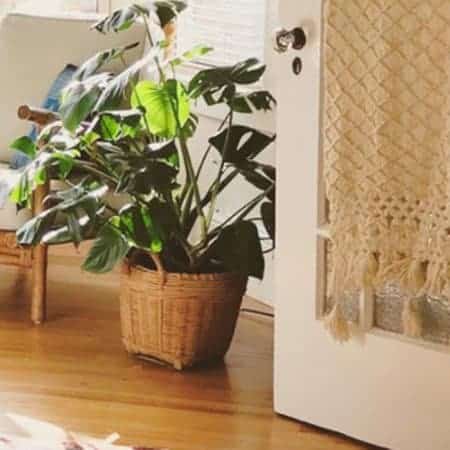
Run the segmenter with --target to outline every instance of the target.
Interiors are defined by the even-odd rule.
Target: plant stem
[[[150,252],[150,255],[156,267],[156,269],[161,276],[161,283],[163,286],[166,282],[167,274],[165,271],[160,255],[155,253]]]
[[[187,144],[187,141],[182,132],[182,128],[179,117],[178,105],[174,99],[170,97],[170,104],[175,117],[178,131],[178,135],[177,139],[180,145],[186,172],[187,179],[187,183],[192,186],[196,210],[198,216],[201,220],[201,235],[202,239],[206,239],[208,230],[206,219],[203,210],[199,187],[198,184]]]
[[[233,221],[238,222],[246,217],[264,198],[274,190],[275,186],[274,184],[267,189],[245,205],[240,208],[221,224],[208,233],[207,239],[202,242],[195,247],[194,248],[194,252],[198,252],[203,250],[217,235],[219,235],[224,228]]]
[[[147,37],[149,41],[149,43],[152,48],[156,46],[155,45],[153,38],[151,34],[150,26],[146,16],[143,14],[142,16],[144,21]],[[160,82],[162,83],[166,81],[166,78],[158,57],[157,54],[154,58],[154,60],[158,70],[160,78]]]
[[[145,109],[138,93],[136,89],[136,84],[132,78],[130,78],[130,82],[132,90],[135,94],[138,101],[140,107],[142,107],[145,111]],[[151,136],[152,134],[150,129],[150,125],[148,121],[147,116],[145,113],[143,116],[144,123],[147,131]],[[128,66],[127,65],[123,55],[120,55],[120,59],[122,63],[126,68]]]
[[[164,199],[171,209],[173,214],[178,220],[178,229],[175,235],[180,244],[185,251],[189,259],[191,264],[193,264],[192,249],[191,245],[181,231],[182,231],[182,227],[179,219],[179,215],[177,210],[176,205],[171,194],[171,193],[164,194]]]
[[[275,185],[273,183],[269,188],[242,207],[229,217],[224,223],[217,227],[220,229],[224,227],[228,224],[235,219],[235,221],[239,221],[246,217],[261,201],[275,189]]]
[[[213,147],[213,145],[209,144],[204,154],[203,155],[196,172],[195,178],[198,183],[202,170]],[[188,189],[191,187],[186,184],[187,189],[183,190],[181,197],[182,204],[187,201],[186,207],[189,213],[191,202],[189,202],[189,198],[192,198],[192,189]],[[216,131],[220,131],[229,119],[230,112],[221,123]]]
[[[185,166],[188,183],[192,186],[193,191],[193,195],[195,199],[197,216],[201,219],[202,227],[202,239],[205,239],[208,231],[206,218],[203,211],[202,202],[199,189],[198,183],[196,179],[195,174],[189,152],[186,142],[184,138],[180,137],[179,139],[180,146],[182,153]]]
[[[192,265],[194,262],[192,251],[192,247],[184,236],[181,232],[176,232],[175,236],[179,243],[185,251]],[[129,195],[133,197],[135,202],[147,208],[151,208],[151,203],[141,194],[130,189],[128,191]],[[104,174],[96,169],[89,166],[89,170],[93,173],[108,179],[112,183],[117,187],[119,180]],[[178,217],[177,213],[175,209],[176,207],[169,192],[164,198],[166,202],[172,210],[176,217]],[[84,164],[82,167],[88,169]]]
[[[98,170],[87,163],[76,162],[77,165],[87,171],[112,183],[116,187],[118,183],[118,179],[112,177]],[[176,237],[182,247],[185,251],[192,265],[194,262],[191,246],[182,233],[176,233]],[[138,203],[140,203],[148,208],[151,204],[140,194],[135,192],[129,191],[130,195],[134,197]],[[167,195],[165,197],[167,204],[168,202],[169,207],[174,208],[173,200],[169,198],[171,196]]]
[[[182,224],[184,224],[188,218],[191,211],[193,195],[192,185],[186,184],[180,198],[180,203],[182,212],[181,215],[182,219],[181,220]],[[195,174],[195,182],[198,184],[203,168],[206,163],[209,154],[213,148],[213,144],[209,144],[208,147],[203,155],[199,165]],[[230,114],[228,114],[218,127],[217,131],[220,131],[228,120]]]
[[[224,146],[222,150],[222,157],[217,176],[212,186],[212,190],[211,201],[207,218],[207,231],[211,225],[214,215],[218,197],[221,180],[223,175],[228,152],[232,129],[233,119],[233,112],[231,109],[228,118],[228,128],[227,133],[225,139]]]
[[[117,184],[117,180],[110,176],[102,172],[86,162],[74,161],[74,164],[90,173],[99,177],[114,184]]]
[[[111,206],[105,203],[105,208],[114,214],[117,215],[119,214],[119,211]]]
[[[189,233],[195,223],[197,217],[196,215],[196,211],[187,211],[187,215],[183,218],[182,222],[184,225],[184,229],[186,233]],[[236,169],[225,178],[221,183],[219,187],[218,193],[220,194],[236,177],[240,172]],[[210,188],[206,195],[205,195],[201,201],[202,209],[211,201],[212,193],[212,189]]]

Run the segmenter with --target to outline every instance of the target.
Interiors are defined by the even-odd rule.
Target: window
[[[213,47],[214,51],[197,61],[198,63],[210,66],[228,64],[232,64],[250,57],[256,57],[261,60],[265,59],[265,46],[267,7],[266,0],[187,0],[189,7],[180,17],[178,32],[178,43],[181,51],[187,50],[198,44],[203,44]]]
[[[265,60],[267,35],[266,30],[275,9],[272,5],[278,2],[274,0],[185,0],[189,8],[180,15],[178,27],[178,50],[183,51],[188,50],[198,44],[206,45],[215,48],[213,52],[196,61],[199,64],[212,66],[217,65],[232,64],[250,57],[256,57],[261,60]],[[110,0],[111,9],[119,8],[131,3],[133,0]]]

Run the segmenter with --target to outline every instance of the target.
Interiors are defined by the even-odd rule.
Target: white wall
[[[72,11],[95,12],[97,8],[97,0],[38,0],[40,1],[32,0],[0,0],[0,3],[4,3],[19,8],[24,11],[31,12],[42,12],[44,9],[51,12],[68,11]],[[2,7],[0,6],[0,12]]]

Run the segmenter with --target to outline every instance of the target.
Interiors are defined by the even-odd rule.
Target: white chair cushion
[[[136,42],[143,43],[145,31],[143,25],[137,25],[124,32],[105,35],[89,30],[98,17],[92,16],[44,16],[13,13],[0,19],[0,121],[1,125],[0,138],[0,161],[6,162],[10,160],[12,154],[8,147],[15,138],[28,133],[30,125],[17,120],[17,107],[22,104],[41,105],[52,83],[60,71],[69,63],[79,65],[91,56],[103,49],[121,46]],[[142,44],[126,55],[127,62],[131,63],[143,54]],[[111,70],[122,68],[120,61],[116,61]]]
[[[28,210],[21,210],[18,214],[15,204],[8,200],[6,200],[0,204],[0,231],[15,231],[31,218],[31,212]],[[0,163],[0,190],[8,189],[7,185],[12,185],[19,175],[18,171],[10,169],[8,165]],[[4,198],[3,194],[1,197]]]

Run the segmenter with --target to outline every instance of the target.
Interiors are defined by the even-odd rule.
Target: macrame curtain
[[[450,297],[450,4],[450,0],[326,0],[324,16],[324,97],[323,120],[325,172],[332,250],[331,259],[332,275],[328,285],[334,306],[324,322],[337,340],[346,340],[351,336],[342,311],[343,294],[347,291],[370,286],[376,288],[391,282],[397,283],[409,296],[403,315],[405,333],[414,336],[421,335],[420,312],[414,305],[414,299],[425,295]]]

